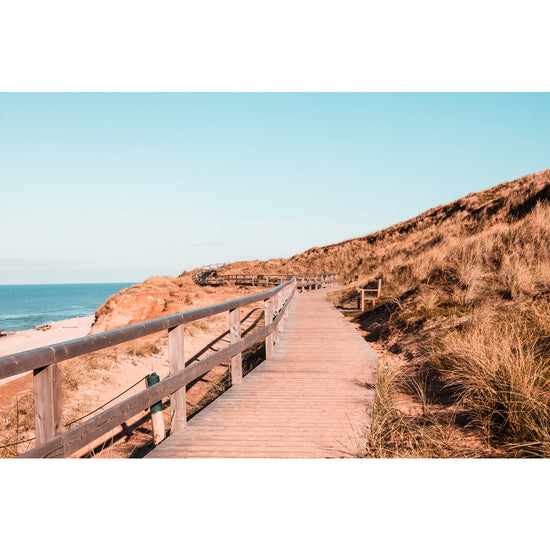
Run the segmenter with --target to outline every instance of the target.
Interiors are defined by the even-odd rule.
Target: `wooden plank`
[[[273,298],[274,306],[274,315],[277,316],[281,308],[281,293],[279,293]],[[279,326],[279,322],[275,324],[274,337],[274,344],[277,344],[278,341],[280,336]]]
[[[239,342],[241,339],[241,330],[240,309],[238,308],[229,311],[230,339],[232,344]],[[242,379],[242,353],[239,353],[231,358],[231,381],[232,385],[237,385],[241,383]]]
[[[265,326],[271,325],[273,321],[273,301],[270,297],[270,299],[264,301],[265,315]],[[265,343],[265,354],[267,361],[273,357],[274,349],[274,339],[273,334],[269,334],[271,335],[266,336]]]
[[[185,369],[184,342],[184,325],[180,325],[168,331],[169,363],[169,370],[170,376],[176,376]],[[186,390],[185,385],[180,388],[170,395],[171,419],[171,434],[185,427],[186,423]]]
[[[61,378],[59,365],[53,364],[33,371],[33,384],[35,416],[35,431],[37,446],[56,436],[62,432],[61,386]]]

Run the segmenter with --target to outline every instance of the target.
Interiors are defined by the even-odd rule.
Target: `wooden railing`
[[[271,358],[291,302],[296,292],[297,285],[296,278],[292,279],[262,293],[113,330],[0,358],[0,379],[32,371],[34,393],[36,446],[20,457],[68,457],[132,417],[168,396],[170,400],[172,433],[184,427],[186,423],[186,386],[223,362],[231,360],[231,384],[240,384],[242,377],[242,352],[264,339],[266,359]],[[60,362],[159,332],[168,330],[169,362],[169,376],[146,389],[69,430],[63,432],[61,408],[61,383]],[[222,313],[229,312],[230,335],[230,345],[204,359],[185,367],[183,327],[187,323]],[[240,308],[259,301],[264,301],[265,326],[246,336],[241,338]]]
[[[220,285],[225,283],[230,284],[257,286],[271,286],[283,283],[295,277],[298,289],[310,289],[310,290],[334,286],[337,284],[337,273],[329,273],[298,275],[278,274],[230,274],[218,275],[217,272],[204,272],[202,276],[197,278],[198,283],[204,285]]]
[[[215,264],[211,264],[197,268],[194,272],[194,278],[196,283],[200,284],[202,279],[211,275],[215,275],[220,267],[222,267],[226,264],[222,263]]]

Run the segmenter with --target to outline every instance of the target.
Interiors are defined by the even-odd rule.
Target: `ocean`
[[[0,331],[18,331],[31,329],[44,324],[70,318],[87,316],[93,314],[97,308],[116,292],[135,283],[96,283],[92,284],[44,284],[22,285],[0,285]]]

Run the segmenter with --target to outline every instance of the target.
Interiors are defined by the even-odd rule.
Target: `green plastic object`
[[[160,382],[160,376],[155,373],[150,374],[152,375],[147,375],[147,386],[149,387]],[[161,412],[162,410],[162,402],[160,401],[151,406],[150,408],[150,412],[153,413]]]

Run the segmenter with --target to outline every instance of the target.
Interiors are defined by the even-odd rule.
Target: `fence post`
[[[274,317],[275,317],[279,314],[281,307],[281,292],[279,292],[276,296],[275,308],[274,313]],[[280,334],[280,322],[276,327],[274,333],[274,341],[276,344],[279,340]]]
[[[162,401],[159,401],[150,407],[154,446],[158,444],[165,439],[165,429],[162,411]],[[150,375],[147,375],[147,386],[150,387],[160,382],[160,378],[155,372]]]
[[[286,287],[282,293],[281,304],[282,308],[288,300],[289,295],[288,290],[289,287]],[[283,330],[286,319],[288,308],[286,308],[282,316],[279,327],[280,330]]]
[[[286,294],[285,301],[287,302],[287,306],[285,312],[284,312],[282,321],[283,325],[286,324],[286,320],[289,314],[290,302],[291,298],[293,294],[293,291],[296,287],[296,280],[293,280],[295,281],[284,290],[286,290]]]
[[[180,372],[185,368],[184,348],[184,324],[171,328],[168,333],[169,355],[169,374],[172,376]],[[171,434],[185,427],[186,423],[186,388],[184,386],[170,395],[171,419]]]
[[[61,388],[61,383],[60,368],[58,364],[51,364],[51,365],[33,370],[33,381],[35,416],[35,426],[36,444],[37,446],[62,433]]]
[[[269,326],[273,320],[273,298],[264,301],[265,313],[265,326]],[[266,359],[269,359],[273,357],[274,336],[272,332],[271,334],[267,335],[265,339],[265,345]]]
[[[235,343],[241,340],[240,308],[236,308],[229,311],[230,339],[231,344]],[[240,384],[242,380],[242,353],[239,353],[231,358],[231,381],[232,385]]]

